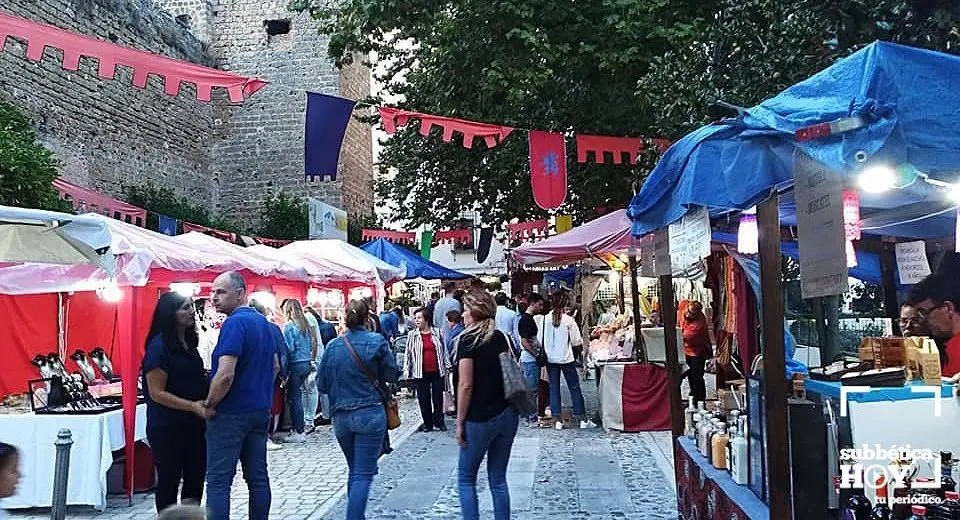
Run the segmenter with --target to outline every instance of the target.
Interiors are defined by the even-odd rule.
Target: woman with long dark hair
[[[293,298],[283,301],[282,308],[287,321],[283,328],[283,335],[287,347],[288,377],[286,388],[287,401],[289,405],[293,423],[293,430],[289,436],[284,438],[284,442],[305,442],[305,420],[302,387],[309,374],[314,370],[313,361],[316,357],[318,348],[315,329],[307,322],[301,303]]]
[[[476,484],[480,464],[486,455],[489,486],[496,520],[508,520],[510,516],[510,500],[506,473],[512,447],[519,423],[519,416],[505,397],[500,357],[501,353],[512,352],[509,338],[495,327],[496,304],[491,296],[484,290],[470,290],[464,297],[463,319],[466,327],[457,340],[457,367],[458,375],[456,439],[460,447],[458,466],[458,485],[463,519],[468,520],[479,520],[479,511]]]
[[[210,413],[203,403],[208,391],[208,381],[198,347],[194,306],[191,299],[175,292],[167,292],[160,297],[156,306],[147,340],[142,366],[143,390],[147,405],[147,438],[152,450],[157,474],[155,501],[158,512],[176,503],[179,490],[182,502],[199,504],[202,497],[206,466],[205,420]]]
[[[387,426],[383,392],[386,385],[396,383],[399,373],[394,355],[383,335],[365,330],[369,314],[366,302],[354,300],[347,307],[345,320],[348,331],[326,345],[320,366],[319,385],[321,392],[329,394],[334,431],[349,467],[347,494],[347,520],[360,520],[365,518],[366,506],[373,477],[378,471],[377,462],[383,450]]]

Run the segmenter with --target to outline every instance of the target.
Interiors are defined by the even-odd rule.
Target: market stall
[[[715,503],[733,502],[747,518],[824,518],[846,505],[846,499],[861,500],[863,490],[840,493],[839,503],[828,475],[838,473],[837,449],[871,441],[885,447],[905,442],[935,451],[953,448],[947,439],[956,422],[933,415],[932,399],[915,398],[913,389],[883,390],[879,401],[874,395],[848,396],[850,419],[824,419],[841,408],[825,404],[841,395],[842,383],[807,382],[807,398],[787,399],[787,359],[791,337],[783,329],[784,303],[781,279],[781,233],[797,233],[803,298],[834,295],[845,291],[850,270],[861,261],[853,242],[878,254],[888,313],[897,312],[895,271],[899,268],[901,283],[910,260],[892,259],[893,242],[954,236],[956,230],[956,165],[960,163],[955,129],[960,121],[960,112],[944,96],[960,70],[958,57],[886,43],[875,43],[764,103],[744,111],[740,118],[705,127],[681,139],[665,154],[628,210],[635,236],[662,235],[670,225],[705,207],[714,218],[741,211],[740,221],[755,221],[764,374],[745,381],[748,433],[746,437],[749,496],[727,471],[709,471],[719,461],[687,456],[690,442],[681,440],[685,422],[678,396],[671,395],[678,481],[686,484],[691,463],[719,485],[699,485],[721,495]],[[844,381],[874,381],[877,374],[850,373]],[[812,453],[821,453],[828,464],[807,465]],[[708,420],[696,438],[714,438]],[[924,246],[911,244],[915,258],[925,255]],[[671,377],[676,380],[680,369],[671,359]],[[911,373],[908,361],[892,372]],[[920,419],[920,407],[929,410],[926,421]],[[698,412],[688,415],[694,422],[705,417]],[[926,477],[929,469],[917,467],[919,477]],[[754,509],[757,497],[766,504]],[[921,77],[925,88],[914,88]],[[661,286],[672,285],[666,275]]]
[[[239,271],[252,286],[284,278],[270,265],[257,265],[250,257],[242,260],[220,252],[185,247],[173,238],[102,216],[90,214],[83,217],[107,228],[116,268],[113,276],[95,264],[59,265],[25,262],[0,266],[0,309],[12,319],[0,331],[0,341],[8,353],[0,379],[0,393],[20,404],[3,408],[11,417],[4,417],[5,425],[16,421],[17,429],[0,427],[0,441],[19,442],[25,458],[39,469],[25,473],[18,495],[4,501],[3,508],[50,506],[51,494],[44,491],[52,478],[52,465],[40,470],[52,452],[54,444],[45,442],[57,433],[52,419],[65,419],[61,408],[29,411],[45,404],[41,387],[28,386],[28,381],[52,374],[84,374],[88,364],[97,364],[85,386],[98,398],[69,413],[78,429],[75,435],[92,435],[101,440],[72,451],[71,477],[93,483],[72,489],[68,504],[105,505],[105,460],[113,460],[113,450],[125,447],[126,491],[133,490],[134,442],[143,438],[143,424],[135,418],[144,412],[138,402],[138,375],[140,358],[154,308],[159,295],[182,284],[198,290],[224,271]],[[106,404],[122,400],[122,427],[117,430],[118,406]],[[24,443],[23,431],[34,431],[33,442]],[[71,401],[61,407],[81,406],[81,401]],[[89,403],[99,403],[101,408],[90,408]]]

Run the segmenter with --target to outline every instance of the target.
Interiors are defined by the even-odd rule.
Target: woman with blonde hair
[[[583,339],[576,321],[566,312],[570,304],[569,297],[566,292],[557,292],[551,298],[552,311],[544,317],[540,329],[540,339],[547,356],[547,371],[549,376],[550,394],[550,409],[558,429],[564,427],[561,419],[562,407],[560,381],[561,372],[566,380],[572,399],[574,424],[579,423],[580,428],[594,428],[597,424],[585,419],[585,406],[576,365],[573,347],[583,345]]]
[[[471,290],[464,295],[463,321],[466,327],[457,340],[457,372],[458,378],[456,439],[460,447],[458,466],[458,486],[463,517],[467,520],[478,520],[479,514],[476,481],[481,462],[486,455],[489,486],[493,501],[495,520],[510,519],[510,502],[506,472],[520,417],[505,398],[500,353],[511,352],[511,361],[513,349],[509,337],[495,328],[496,305],[490,294],[481,290]]]
[[[285,442],[304,442],[305,420],[302,386],[308,375],[314,370],[312,362],[317,356],[317,343],[314,329],[307,320],[300,302],[294,299],[287,299],[281,305],[286,321],[283,330],[283,334],[287,350],[288,379],[285,387],[287,399],[292,416],[293,430],[289,436],[284,439]]]

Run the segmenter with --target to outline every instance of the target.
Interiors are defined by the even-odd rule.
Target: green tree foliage
[[[281,191],[264,200],[261,223],[257,232],[259,236],[270,238],[293,240],[299,240],[309,238],[309,216],[307,203],[302,197],[290,196]]]
[[[70,204],[61,200],[51,183],[58,175],[58,163],[53,154],[39,143],[30,122],[13,105],[0,101],[0,204],[4,205],[71,212]]]
[[[654,115],[642,110],[633,92],[654,58],[672,48],[674,40],[684,40],[703,1],[600,0],[589,2],[542,0],[479,0],[394,2],[386,0],[348,0],[334,4],[313,0],[295,0],[290,8],[309,11],[321,24],[321,31],[332,36],[328,54],[340,64],[350,62],[356,53],[376,52],[379,64],[389,64],[378,79],[390,97],[402,96],[401,107],[417,111],[524,128],[621,136],[643,135]],[[451,144],[440,141],[438,128],[430,138],[420,136],[416,125],[401,130],[386,143],[379,163],[386,174],[377,185],[377,194],[389,203],[396,216],[411,226],[430,224],[443,228],[465,210],[476,210],[484,221],[495,223],[512,217],[529,218],[545,215],[534,205],[530,185],[526,133],[519,129],[493,150],[477,140],[472,150],[461,147],[459,136]],[[577,164],[572,140],[568,149],[568,196],[562,210],[581,216],[592,215],[598,208],[620,206],[629,201],[634,181],[640,181],[653,163],[643,160],[638,166]]]
[[[127,202],[147,210],[147,227],[155,232],[159,230],[158,214],[162,214],[178,220],[178,233],[182,231],[182,221],[236,233],[245,232],[239,225],[221,217],[213,217],[207,209],[190,204],[185,197],[177,196],[171,189],[148,182],[142,185],[130,185],[124,187],[124,196]]]

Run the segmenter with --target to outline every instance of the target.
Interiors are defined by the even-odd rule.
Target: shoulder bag
[[[529,416],[536,412],[536,406],[531,391],[527,386],[524,376],[518,364],[511,354],[512,347],[512,341],[507,335],[497,331],[507,342],[507,351],[498,354],[500,364],[503,383],[504,397],[521,416]]]
[[[538,343],[538,350],[535,359],[538,366],[545,367],[548,363],[544,340],[545,340],[546,316],[541,320],[540,331],[539,329],[540,336]]]
[[[382,399],[386,415],[387,429],[392,431],[401,425],[398,403],[383,388],[378,378],[373,375],[357,354],[348,338],[344,334],[343,338],[348,351],[351,355],[355,363],[361,371],[368,379],[380,395]]]

